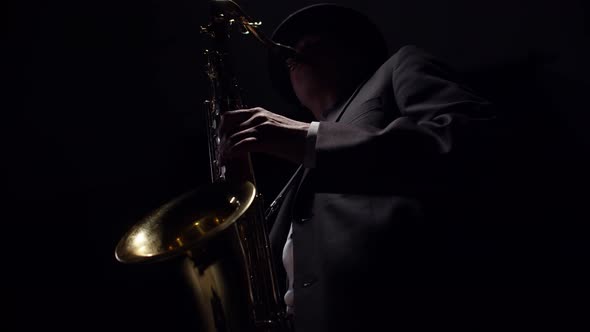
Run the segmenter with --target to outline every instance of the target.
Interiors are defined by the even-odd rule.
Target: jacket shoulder
[[[418,64],[433,63],[441,63],[438,59],[430,53],[425,50],[424,49],[414,45],[405,45],[398,49],[390,58],[388,62],[391,61],[394,69],[400,66],[414,65]]]

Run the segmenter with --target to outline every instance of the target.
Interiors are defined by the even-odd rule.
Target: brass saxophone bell
[[[209,184],[184,194],[172,200],[153,211],[133,226],[121,239],[116,247],[115,254],[116,259],[123,263],[143,263],[159,261],[183,254],[188,251],[202,246],[236,221],[246,211],[253,201],[256,195],[255,187],[249,180],[238,184],[221,182]]]
[[[285,316],[278,285],[263,208],[264,204],[262,196],[257,194],[255,177],[250,156],[233,159],[227,166],[218,163],[219,149],[218,123],[223,112],[243,108],[241,92],[231,64],[228,44],[231,26],[238,24],[267,46],[286,54],[293,52],[289,47],[276,44],[257,31],[258,22],[253,21],[235,2],[228,0],[210,0],[211,8],[210,21],[200,29],[205,46],[206,76],[209,84],[209,98],[205,103],[205,114],[211,183],[200,187],[171,200],[150,213],[130,228],[115,247],[115,258],[122,263],[147,263],[165,261],[173,258],[181,264],[183,277],[195,301],[193,311],[199,322],[199,331],[214,332],[223,331],[290,332],[290,325]]]

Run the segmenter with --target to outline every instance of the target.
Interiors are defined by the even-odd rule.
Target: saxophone
[[[240,159],[233,159],[224,165],[219,162],[219,139],[218,126],[221,115],[226,111],[244,108],[238,83],[229,60],[228,42],[232,25],[238,24],[242,33],[253,35],[266,46],[277,52],[281,52],[288,56],[295,56],[293,48],[273,42],[255,30],[261,23],[255,22],[233,1],[215,0],[210,2],[210,22],[200,30],[204,37],[206,70],[209,86],[209,98],[204,102],[211,178],[210,183],[177,197],[153,211],[133,226],[120,240],[115,250],[115,258],[122,263],[148,263],[180,258],[183,272],[195,299],[197,320],[202,331],[257,331],[279,332],[291,330],[278,289],[275,268],[272,260],[262,196],[257,192],[251,160],[249,155]]]

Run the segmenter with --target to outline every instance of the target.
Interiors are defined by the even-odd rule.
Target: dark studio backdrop
[[[203,125],[202,102],[207,98],[198,28],[208,21],[207,1],[103,1],[22,3],[10,39],[15,66],[7,66],[17,74],[9,86],[21,88],[8,96],[9,103],[3,167],[9,208],[7,251],[11,268],[4,286],[16,309],[35,314],[40,319],[20,321],[24,323],[76,327],[74,317],[84,318],[85,329],[138,330],[176,329],[190,326],[189,297],[176,286],[181,282],[162,265],[134,266],[119,264],[114,257],[114,248],[123,233],[142,216],[173,197],[208,181],[208,162]],[[353,0],[337,2],[362,10],[379,23],[392,49],[401,44],[417,44],[448,62],[485,95],[492,99],[511,121],[505,136],[512,142],[509,157],[497,163],[514,166],[511,191],[517,192],[526,208],[506,218],[529,218],[545,227],[556,227],[555,238],[539,239],[538,251],[552,253],[557,241],[567,254],[567,267],[549,287],[563,288],[568,300],[581,293],[581,273],[588,260],[587,228],[583,215],[587,194],[588,135],[586,16],[584,1],[529,1],[487,0],[413,1]],[[233,43],[236,71],[248,104],[290,115],[296,110],[279,99],[267,78],[265,49],[253,37],[234,34]],[[260,30],[268,36],[287,14],[313,1],[243,1],[238,2],[252,17],[263,22]],[[289,177],[294,166],[264,155],[253,155],[258,184],[267,201],[271,201]]]

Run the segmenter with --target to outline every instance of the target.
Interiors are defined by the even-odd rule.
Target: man
[[[417,47],[403,46],[388,58],[386,43],[376,26],[360,12],[339,5],[321,4],[306,7],[289,16],[275,31],[272,40],[294,47],[300,55],[286,59],[270,53],[270,73],[274,84],[287,101],[298,103],[316,119],[311,122],[298,121],[261,108],[237,110],[224,114],[221,125],[223,154],[227,159],[248,152],[266,153],[303,165],[304,171],[297,174],[288,190],[271,232],[272,249],[278,264],[284,264],[286,275],[285,301],[297,331],[340,331],[375,330],[379,326],[399,327],[413,322],[409,315],[423,314],[432,319],[427,308],[440,310],[451,301],[424,289],[487,283],[488,270],[484,265],[492,260],[484,258],[494,245],[479,227],[487,221],[473,218],[479,190],[476,171],[472,169],[480,161],[474,157],[484,155],[487,131],[492,127],[494,116],[489,103],[461,84],[444,65]]]

